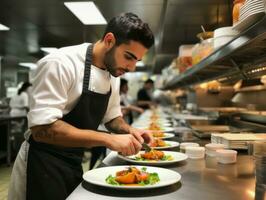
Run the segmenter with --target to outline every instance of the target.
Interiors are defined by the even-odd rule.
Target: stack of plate
[[[264,3],[264,1],[262,0],[247,0],[245,4],[240,8],[240,14],[239,19],[240,21],[245,20],[248,16],[257,14],[258,13],[265,12]]]
[[[160,110],[150,111],[152,110],[147,110],[132,124],[132,128],[133,127],[141,129],[145,129],[147,130],[149,129],[151,124],[155,124],[161,129],[157,131],[170,132],[174,132],[174,129],[172,121],[169,119],[170,117],[169,115]]]
[[[257,200],[263,200],[266,193],[266,153],[255,154],[256,173],[256,181],[255,198]]]
[[[242,31],[244,30],[255,23],[265,15],[266,8],[265,1],[266,0],[246,0],[245,4],[240,8],[240,12],[239,21],[238,23],[234,24],[233,29],[240,31]]]

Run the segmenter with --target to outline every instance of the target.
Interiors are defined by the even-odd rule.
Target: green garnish
[[[115,180],[115,179],[116,178],[111,175],[109,175],[105,180],[108,184],[115,185],[122,185]]]
[[[145,159],[139,156],[132,157],[131,159],[133,159],[137,161],[171,161],[175,159],[170,155],[164,155],[161,159],[157,160],[155,160]]]

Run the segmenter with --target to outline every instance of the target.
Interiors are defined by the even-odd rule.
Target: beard
[[[112,76],[117,77],[123,74],[119,73],[117,72],[123,70],[122,69],[120,70],[118,66],[117,68],[117,63],[116,63],[114,55],[115,53],[115,48],[117,47],[113,46],[108,52],[106,52],[104,60],[104,64],[106,67],[106,68]]]

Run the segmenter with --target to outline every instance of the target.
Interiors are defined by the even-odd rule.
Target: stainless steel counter
[[[177,164],[164,167],[166,168],[174,170],[180,173],[182,177],[181,181],[177,184],[161,188],[149,190],[138,190],[130,191],[116,190],[92,185],[85,182],[79,185],[67,199],[70,200],[86,200],[91,199],[95,200],[116,199],[130,199],[132,198],[140,200],[177,200],[175,199],[185,200],[250,200],[254,199],[255,184],[254,167],[253,159],[251,156],[243,155],[239,155],[237,163],[228,165],[218,164],[215,158],[206,157],[205,159],[195,160],[188,159],[188,160]],[[105,160],[108,165],[119,165],[126,164],[125,162],[118,159],[110,153]]]

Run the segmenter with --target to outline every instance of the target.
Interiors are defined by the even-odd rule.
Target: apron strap
[[[82,93],[88,93],[89,89],[90,75],[92,61],[92,57],[93,49],[94,44],[90,44],[88,48],[87,47],[86,56],[84,71],[83,88]]]

